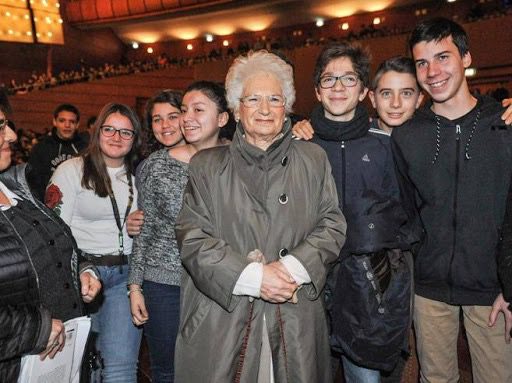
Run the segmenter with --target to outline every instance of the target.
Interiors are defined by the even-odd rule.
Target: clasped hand
[[[284,265],[281,262],[278,261],[263,265],[263,276],[260,291],[260,297],[265,300],[272,303],[281,303],[289,301],[299,286],[294,280]]]

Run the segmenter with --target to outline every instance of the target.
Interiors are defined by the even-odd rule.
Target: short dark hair
[[[469,39],[467,34],[461,25],[449,19],[442,17],[436,17],[421,22],[413,30],[409,39],[409,48],[411,52],[415,45],[421,42],[429,42],[434,41],[438,42],[450,36],[452,37],[452,41],[456,45],[462,58],[469,50]]]
[[[56,107],[56,108],[53,113],[53,118],[57,118],[59,113],[63,111],[71,112],[71,113],[75,114],[78,123],[80,119],[80,113],[77,107],[71,104],[61,104]]]
[[[152,117],[154,106],[156,103],[168,104],[174,107],[179,111],[180,111],[182,100],[182,94],[178,91],[167,89],[168,90],[163,90],[156,94],[148,100],[145,107],[143,125],[142,123],[143,140],[144,138],[143,152],[144,156],[148,156],[155,151],[164,148],[164,145],[159,142],[155,137],[152,128]]]
[[[12,111],[12,109],[9,102],[7,92],[5,89],[1,88],[0,89],[0,111],[6,115],[11,113]]]
[[[373,91],[378,87],[378,83],[383,75],[388,72],[393,71],[401,73],[411,74],[416,79],[416,72],[414,60],[408,57],[402,56],[396,56],[389,59],[383,61],[379,66],[373,78],[371,86]]]
[[[328,46],[322,50],[317,59],[314,71],[314,81],[315,87],[318,87],[322,73],[331,61],[341,57],[346,57],[350,59],[354,67],[354,69],[359,77],[364,87],[368,87],[369,83],[370,62],[371,56],[367,48],[365,48],[359,44],[355,43],[337,43]]]
[[[226,92],[224,86],[218,83],[210,81],[196,81],[188,86],[184,93],[184,95],[192,91],[200,91],[216,104],[219,113],[228,112],[228,109],[226,97]]]

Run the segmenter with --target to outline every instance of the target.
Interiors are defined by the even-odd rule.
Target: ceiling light
[[[316,25],[317,27],[321,27],[324,26],[324,20],[320,18],[319,17],[316,21]]]
[[[224,44],[222,45],[226,47],[229,46],[229,41],[228,40],[224,40],[222,44]]]
[[[455,0],[447,0],[448,3],[451,3],[457,1]]]
[[[138,42],[133,41],[135,42],[132,43],[132,48],[134,49],[138,49],[139,47],[139,46]]]
[[[467,77],[471,77],[475,76],[477,72],[476,68],[466,68],[465,71],[465,76]]]
[[[147,49],[147,53],[152,54],[153,52],[153,48],[152,47],[148,47]]]
[[[348,30],[349,28],[349,24],[348,22],[344,22],[341,26],[341,29],[344,30]]]
[[[214,39],[213,35],[211,34],[206,34],[205,38],[207,42],[212,42]]]
[[[380,24],[381,22],[381,21],[380,17],[375,17],[373,20],[373,24],[376,25]]]
[[[193,50],[193,46],[190,42],[188,45],[187,43],[187,50]]]

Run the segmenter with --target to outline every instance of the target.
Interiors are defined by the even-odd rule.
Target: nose
[[[17,140],[17,136],[15,132],[8,126],[5,126],[4,135],[4,140],[10,143],[14,142]]]
[[[341,78],[337,78],[334,84],[333,89],[336,90],[345,90],[345,87],[342,83]]]
[[[260,113],[266,115],[270,113],[269,101],[268,101],[267,97],[262,97],[262,99],[258,109]]]
[[[439,72],[439,66],[434,62],[436,61],[433,61],[428,64],[427,72],[427,76],[430,77],[435,77]]]
[[[401,98],[399,94],[394,94],[391,101],[391,106],[394,108],[399,108],[401,105]]]

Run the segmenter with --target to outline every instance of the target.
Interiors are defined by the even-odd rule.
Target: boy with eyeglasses
[[[326,291],[326,302],[331,329],[330,336],[331,346],[335,356],[341,355],[346,382],[379,382],[381,371],[392,371],[400,360],[402,353],[407,351],[407,336],[410,323],[410,306],[411,284],[410,261],[407,252],[414,240],[407,226],[407,215],[401,206],[399,188],[396,180],[388,133],[371,127],[366,109],[361,103],[368,92],[370,56],[361,46],[341,43],[326,47],[318,57],[314,73],[315,90],[319,105],[313,110],[310,121],[315,133],[312,141],[322,146],[327,153],[336,183],[340,206],[347,220],[347,241],[340,255],[340,260],[331,273]],[[300,126],[294,127],[294,133],[307,139]],[[339,362],[337,358],[334,366],[336,370]]]

